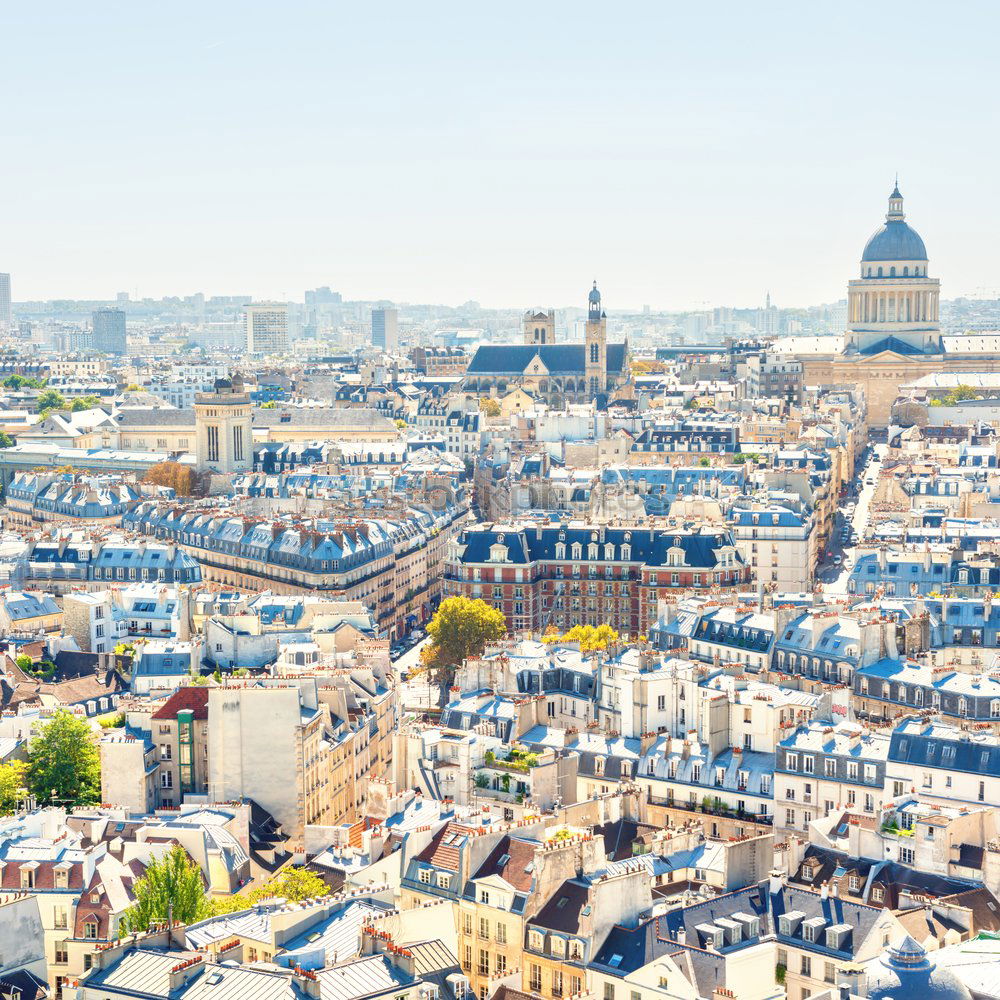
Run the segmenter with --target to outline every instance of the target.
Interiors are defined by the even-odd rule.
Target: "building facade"
[[[93,349],[105,353],[117,355],[127,355],[126,315],[123,310],[116,308],[103,308],[94,312],[92,316],[93,342]]]
[[[246,340],[246,350],[250,353],[258,353],[266,355],[283,353],[287,351],[289,346],[288,329],[288,313],[286,304],[271,302],[251,304],[244,307]]]

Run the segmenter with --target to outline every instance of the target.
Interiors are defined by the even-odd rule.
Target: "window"
[[[418,877],[420,882],[427,885],[431,884],[431,877],[432,873],[430,869],[420,869]]]
[[[87,920],[84,924],[84,938],[91,940],[96,940],[98,936],[98,924],[95,918],[94,920]]]
[[[899,860],[901,864],[912,866],[914,861],[914,849],[909,847],[899,847]]]
[[[811,966],[811,957],[806,955],[801,955],[801,974],[807,977],[811,977],[812,973]]]
[[[484,949],[480,949],[479,953],[478,970],[478,974],[482,976],[489,976],[489,952]]]
[[[472,913],[463,913],[463,931],[467,936],[472,934]]]
[[[490,936],[489,927],[489,921],[486,917],[481,917],[479,923],[479,937],[485,940],[489,940]]]
[[[605,982],[603,992],[603,1000],[615,1000],[615,985],[609,982]]]
[[[507,932],[506,925],[498,921],[496,931],[496,940],[498,944],[507,944]]]
[[[55,949],[54,962],[57,964],[64,964],[68,963],[68,949],[66,941],[59,941],[55,943]]]
[[[532,991],[541,992],[541,966],[532,963],[529,967],[529,986]]]

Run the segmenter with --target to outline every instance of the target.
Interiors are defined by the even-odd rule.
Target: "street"
[[[856,505],[849,518],[842,511],[838,514],[833,536],[827,550],[843,557],[839,567],[830,558],[821,563],[817,570],[817,580],[822,583],[824,593],[834,596],[848,594],[847,583],[854,564],[857,545],[864,540],[869,523],[871,505],[876,489],[887,447],[882,444],[873,445],[871,458],[867,466],[863,467],[855,480],[856,494]],[[851,531],[847,545],[840,544],[844,525],[850,523]]]

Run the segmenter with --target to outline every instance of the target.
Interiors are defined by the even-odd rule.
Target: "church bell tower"
[[[587,393],[591,399],[607,391],[607,354],[606,315],[602,310],[600,293],[595,282],[588,298],[588,315],[586,325],[585,348],[585,373],[587,381]]]

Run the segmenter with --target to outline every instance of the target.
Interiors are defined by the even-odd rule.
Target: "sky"
[[[897,171],[909,220],[924,238],[944,297],[1000,295],[994,239],[1000,225],[997,184],[1000,5],[992,3],[840,3],[542,2],[314,3],[301,2],[21,3],[5,0],[0,53],[0,271],[12,271],[13,299],[224,294],[301,300],[304,289],[328,284],[348,298],[511,307],[581,304],[596,277],[607,308],[698,309],[713,305],[757,306],[768,291],[779,306],[800,306],[842,299],[868,236],[881,224]]]

